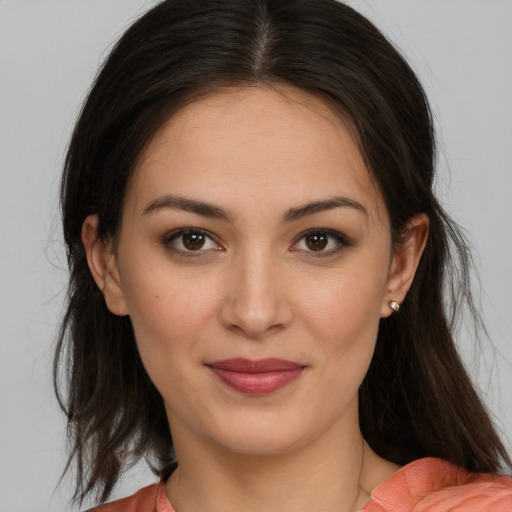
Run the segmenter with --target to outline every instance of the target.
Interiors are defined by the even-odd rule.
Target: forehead
[[[223,88],[187,105],[174,114],[157,132],[142,155],[131,182],[128,194],[135,197],[140,208],[158,192],[201,196],[197,198],[215,198],[222,202],[234,202],[241,197],[280,201],[283,209],[301,203],[334,193],[355,195],[369,209],[378,212],[382,206],[382,198],[367,169],[351,128],[327,102],[311,94],[292,87],[255,87]]]

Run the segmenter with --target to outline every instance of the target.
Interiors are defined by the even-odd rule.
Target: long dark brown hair
[[[292,85],[325,99],[353,128],[369,170],[383,194],[391,218],[393,238],[398,241],[412,215],[425,212],[430,220],[429,238],[413,284],[399,313],[381,321],[374,357],[360,390],[360,428],[374,452],[400,465],[425,456],[437,456],[475,471],[494,472],[511,461],[456,351],[451,330],[460,305],[464,302],[475,316],[469,285],[470,255],[461,232],[445,213],[432,193],[435,165],[435,140],[431,113],[423,90],[411,68],[375,26],[351,8],[334,0],[166,0],[154,7],[128,29],[111,52],[98,75],[83,106],[67,152],[61,190],[62,219],[71,275],[67,308],[58,339],[54,363],[55,388],[61,405],[67,416],[71,451],[68,466],[77,463],[75,500],[81,501],[94,490],[106,501],[121,473],[144,456],[159,475],[167,474],[174,461],[172,440],[162,400],[141,363],[129,318],[111,315],[88,269],[80,230],[87,215],[98,214],[100,238],[114,237],[119,227],[126,187],[140,154],[165,120],[181,106],[224,85]]]

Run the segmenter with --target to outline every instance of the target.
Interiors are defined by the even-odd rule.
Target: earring
[[[393,311],[398,312],[400,308],[400,304],[396,301],[395,300],[391,300],[389,303],[389,305]]]

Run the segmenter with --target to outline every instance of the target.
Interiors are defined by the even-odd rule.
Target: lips
[[[305,368],[305,366],[294,362],[281,359],[273,358],[258,360],[250,360],[242,358],[234,358],[225,360],[210,362],[206,363],[206,367],[222,382],[231,388],[242,393],[254,395],[263,395],[275,392],[292,382],[300,376]]]

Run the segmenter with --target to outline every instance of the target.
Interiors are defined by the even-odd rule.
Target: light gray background
[[[0,512],[63,511],[71,492],[69,479],[54,493],[64,461],[64,422],[53,397],[51,381],[51,350],[61,311],[66,275],[58,221],[57,190],[63,154],[80,103],[105,52],[126,25],[155,1],[127,0],[0,0],[0,438]],[[428,92],[440,126],[441,147],[439,192],[448,210],[466,228],[473,243],[483,286],[482,308],[496,352],[484,341],[484,356],[476,367],[474,345],[464,342],[464,353],[511,447],[512,433],[512,255],[512,30],[512,0],[363,0],[350,2],[379,25],[404,52],[422,80]],[[150,481],[153,476],[139,467],[121,486],[117,495],[124,495]]]

